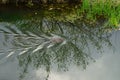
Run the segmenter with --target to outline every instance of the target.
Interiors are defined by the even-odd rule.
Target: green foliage
[[[32,7],[34,4],[33,5],[32,0],[29,0],[27,4],[28,7]]]
[[[82,12],[85,16],[87,19],[92,20],[96,20],[96,18],[98,18],[99,16],[99,18],[103,17],[108,20],[108,23],[112,26],[118,26],[118,25],[120,21],[120,6],[119,1],[105,0],[83,0],[83,2],[80,9],[79,8],[79,12]]]
[[[91,24],[91,22],[95,22],[100,19],[102,19],[103,21],[103,19],[108,21],[109,26],[113,26],[118,27],[120,20],[120,1],[114,0],[82,0],[80,5],[75,4],[75,6],[71,5],[63,4],[44,4],[45,0],[41,0],[41,2],[44,2],[42,3],[38,3],[38,4],[42,4],[44,5],[42,5],[39,7],[37,8],[44,8],[45,11],[44,12],[45,16],[52,16],[56,17],[56,20],[63,21],[67,20],[68,21],[73,22],[78,19],[82,18],[86,18],[83,20],[89,21]],[[29,0],[25,2],[25,5],[30,8],[32,8],[36,7],[34,3],[35,3],[34,0]],[[48,3],[56,2],[57,0],[52,0],[50,1],[48,0]],[[16,1],[16,4],[21,1],[19,0],[13,0]],[[58,0],[59,1],[63,1],[64,3],[64,0]],[[69,4],[69,0],[67,0],[68,2]],[[78,1],[80,0],[76,0],[74,1]],[[5,1],[9,2],[6,0],[5,0]],[[24,3],[24,0],[23,1]],[[39,12],[38,13],[39,15]]]

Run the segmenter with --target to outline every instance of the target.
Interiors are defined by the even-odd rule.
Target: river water
[[[59,21],[54,18],[49,18],[37,13],[33,12],[23,13],[25,12],[11,12],[9,13],[8,9],[6,12],[2,11],[0,14],[0,21],[1,19],[0,26],[0,80],[119,80],[120,78],[120,71],[119,66],[120,68],[120,61],[119,63],[120,57],[120,32],[119,30],[115,30],[107,29],[100,23],[99,22],[93,25],[87,23],[81,20],[76,20],[75,22],[65,21]]]

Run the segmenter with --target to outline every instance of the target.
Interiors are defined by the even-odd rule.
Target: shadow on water
[[[107,45],[111,47],[112,45],[109,40],[110,35],[103,25],[99,23],[93,24],[89,24],[85,22],[82,20],[76,20],[73,24],[73,22],[66,21],[64,22],[55,20],[54,18],[49,18],[42,17],[38,18],[35,18],[19,20],[14,22],[14,24],[3,22],[0,23],[0,40],[1,38],[0,45],[0,63],[2,64],[6,62],[11,58],[13,58],[17,57],[21,71],[20,77],[21,79],[25,77],[25,73],[29,72],[28,71],[29,66],[32,66],[36,68],[44,67],[48,74],[45,80],[49,77],[49,73],[51,69],[55,67],[59,70],[67,71],[71,65],[76,65],[84,69],[86,68],[89,63],[94,61],[95,60],[93,56],[92,55],[91,48],[99,52],[102,52],[102,46]]]

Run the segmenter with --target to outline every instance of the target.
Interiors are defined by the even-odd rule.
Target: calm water
[[[119,80],[120,78],[120,71],[119,66],[120,68],[120,61],[119,63],[120,57],[120,32],[119,30],[115,31],[113,31],[104,27],[103,24],[99,23],[99,22],[93,25],[89,24],[82,20],[75,20],[75,22],[67,21],[62,21],[56,20],[54,16],[51,17],[43,15],[44,12],[42,11],[37,12],[33,11],[15,11],[14,13],[7,10],[2,9],[0,15],[0,21],[1,19],[0,26],[0,80],[21,80],[19,79],[28,80],[82,80]]]

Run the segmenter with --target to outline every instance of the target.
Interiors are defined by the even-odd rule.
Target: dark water
[[[0,21],[1,19],[0,26],[0,80],[17,80],[21,79],[26,80],[63,80],[61,79],[68,80],[119,80],[120,78],[120,71],[119,69],[120,65],[119,60],[120,54],[119,46],[120,48],[120,32],[119,30],[115,31],[105,27],[101,23],[91,24],[87,23],[83,20],[75,20],[75,22],[67,21],[62,21],[56,20],[55,16],[48,16],[43,15],[44,11],[35,12],[37,11],[30,11],[32,12],[26,11],[17,11],[13,13],[7,10],[6,11],[2,11],[0,14]]]

